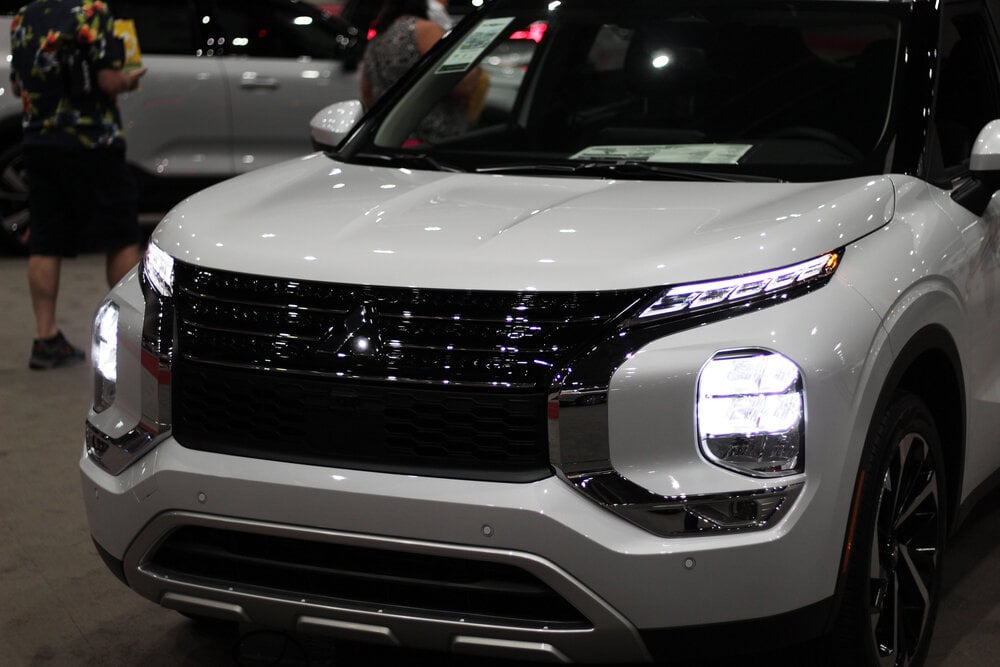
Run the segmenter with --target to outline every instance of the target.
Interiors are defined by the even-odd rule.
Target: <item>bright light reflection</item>
[[[654,56],[651,62],[652,66],[657,69],[660,69],[664,68],[670,64],[671,60],[670,55],[662,53]]]

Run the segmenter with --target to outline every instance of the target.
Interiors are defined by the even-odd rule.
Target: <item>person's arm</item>
[[[366,110],[370,109],[374,103],[374,97],[370,80],[367,74],[367,69],[362,64],[360,75],[360,91],[362,104]]]
[[[147,72],[147,68],[143,67],[138,69],[127,71],[119,69],[107,68],[98,70],[97,75],[97,82],[100,89],[109,96],[114,97],[121,93],[137,90],[140,78]]]
[[[422,55],[429,51],[440,38],[445,34],[443,29],[432,21],[417,19],[414,26],[417,51]],[[471,69],[451,91],[451,96],[463,98],[468,96],[475,90],[481,71],[478,66]]]
[[[435,23],[429,20],[417,19],[414,24],[415,38],[417,51],[422,55],[429,51],[437,41],[439,41],[444,34],[444,30]]]
[[[140,78],[147,72],[146,67],[127,71],[123,69],[124,61],[124,53],[121,40],[115,36],[114,20],[107,6],[97,2],[92,8],[93,14],[88,16],[88,22],[82,23],[77,32],[77,42],[83,45],[91,66],[96,73],[96,82],[99,89],[112,98],[122,93],[137,90]],[[100,43],[107,43],[109,48],[99,49],[95,46]]]

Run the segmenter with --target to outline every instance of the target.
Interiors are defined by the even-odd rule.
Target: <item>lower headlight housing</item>
[[[783,355],[765,350],[744,350],[718,354],[703,367],[699,380],[697,414],[701,450],[708,459],[725,468],[756,477],[776,477],[804,471],[804,403],[802,375],[798,367]]]
[[[118,337],[119,307],[114,302],[106,301],[99,307],[95,316],[93,329],[92,360],[94,371],[94,393],[93,408],[95,412],[101,412],[112,404],[115,399],[118,367]]]

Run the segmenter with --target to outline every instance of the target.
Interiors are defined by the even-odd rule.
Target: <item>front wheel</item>
[[[841,664],[874,665],[889,667],[914,667],[922,663],[927,653],[937,609],[947,525],[945,478],[940,440],[930,411],[917,396],[901,392],[890,404],[866,449],[858,480],[859,496],[855,501],[855,517],[847,566],[847,580],[840,614],[836,653]]]

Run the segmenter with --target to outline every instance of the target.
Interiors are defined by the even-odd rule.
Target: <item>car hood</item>
[[[885,224],[893,214],[893,185],[887,177],[870,177],[815,184],[678,182],[452,173],[344,164],[316,154],[230,180],[193,196],[169,213],[154,232],[153,241],[180,260],[206,267],[305,280],[430,288],[564,291],[635,288],[739,275],[788,265],[840,247]]]

